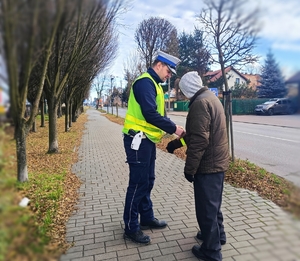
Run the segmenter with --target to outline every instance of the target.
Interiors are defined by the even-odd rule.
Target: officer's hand
[[[180,126],[176,125],[176,127],[175,134],[180,138],[184,136],[186,132],[182,126]]]
[[[192,183],[193,181],[194,183],[194,175],[192,175],[184,173],[186,180],[187,180]]]
[[[173,153],[174,151],[175,150],[181,147],[182,147],[181,141],[179,139],[175,139],[173,140],[168,143],[166,148],[169,153]]]

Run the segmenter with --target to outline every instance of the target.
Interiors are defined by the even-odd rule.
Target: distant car
[[[292,101],[288,98],[275,98],[271,99],[262,104],[256,106],[255,109],[255,113],[258,115],[268,115],[270,116],[276,114],[291,114],[295,113],[296,109],[293,105]]]

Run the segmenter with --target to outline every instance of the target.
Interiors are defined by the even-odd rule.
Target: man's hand
[[[180,138],[184,136],[186,132],[185,131],[183,127],[181,126],[176,125],[176,129],[175,134]]]
[[[184,173],[185,177],[188,181],[192,183],[193,181],[194,183],[194,175],[189,175],[191,174]]]
[[[182,147],[181,141],[179,139],[175,139],[173,140],[168,143],[166,148],[169,153],[173,153],[174,151],[175,150],[181,147]]]

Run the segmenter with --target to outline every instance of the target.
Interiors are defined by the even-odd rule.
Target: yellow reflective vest
[[[161,140],[165,133],[164,131],[149,123],[145,119],[142,113],[139,103],[136,101],[133,90],[131,87],[128,104],[128,109],[125,118],[124,126],[122,132],[128,135],[128,129],[132,129],[136,131],[142,131],[152,142],[157,143]],[[164,105],[165,107],[164,100],[164,94],[161,86],[155,82],[155,80],[151,77],[149,73],[145,72],[139,77],[135,81],[143,78],[147,78],[151,79],[155,86],[157,95],[156,96],[157,112],[162,116],[164,116]]]

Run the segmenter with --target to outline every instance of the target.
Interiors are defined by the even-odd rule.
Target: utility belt
[[[142,137],[142,139],[146,139],[147,137],[143,132]],[[133,138],[135,137],[135,135],[125,134],[126,135],[127,135]]]
[[[141,141],[142,139],[146,139],[147,138],[145,134],[141,131],[139,131],[137,132],[132,129],[129,129],[128,134],[126,134],[133,138],[131,145],[131,149],[138,150],[139,150],[139,145],[140,147]]]

